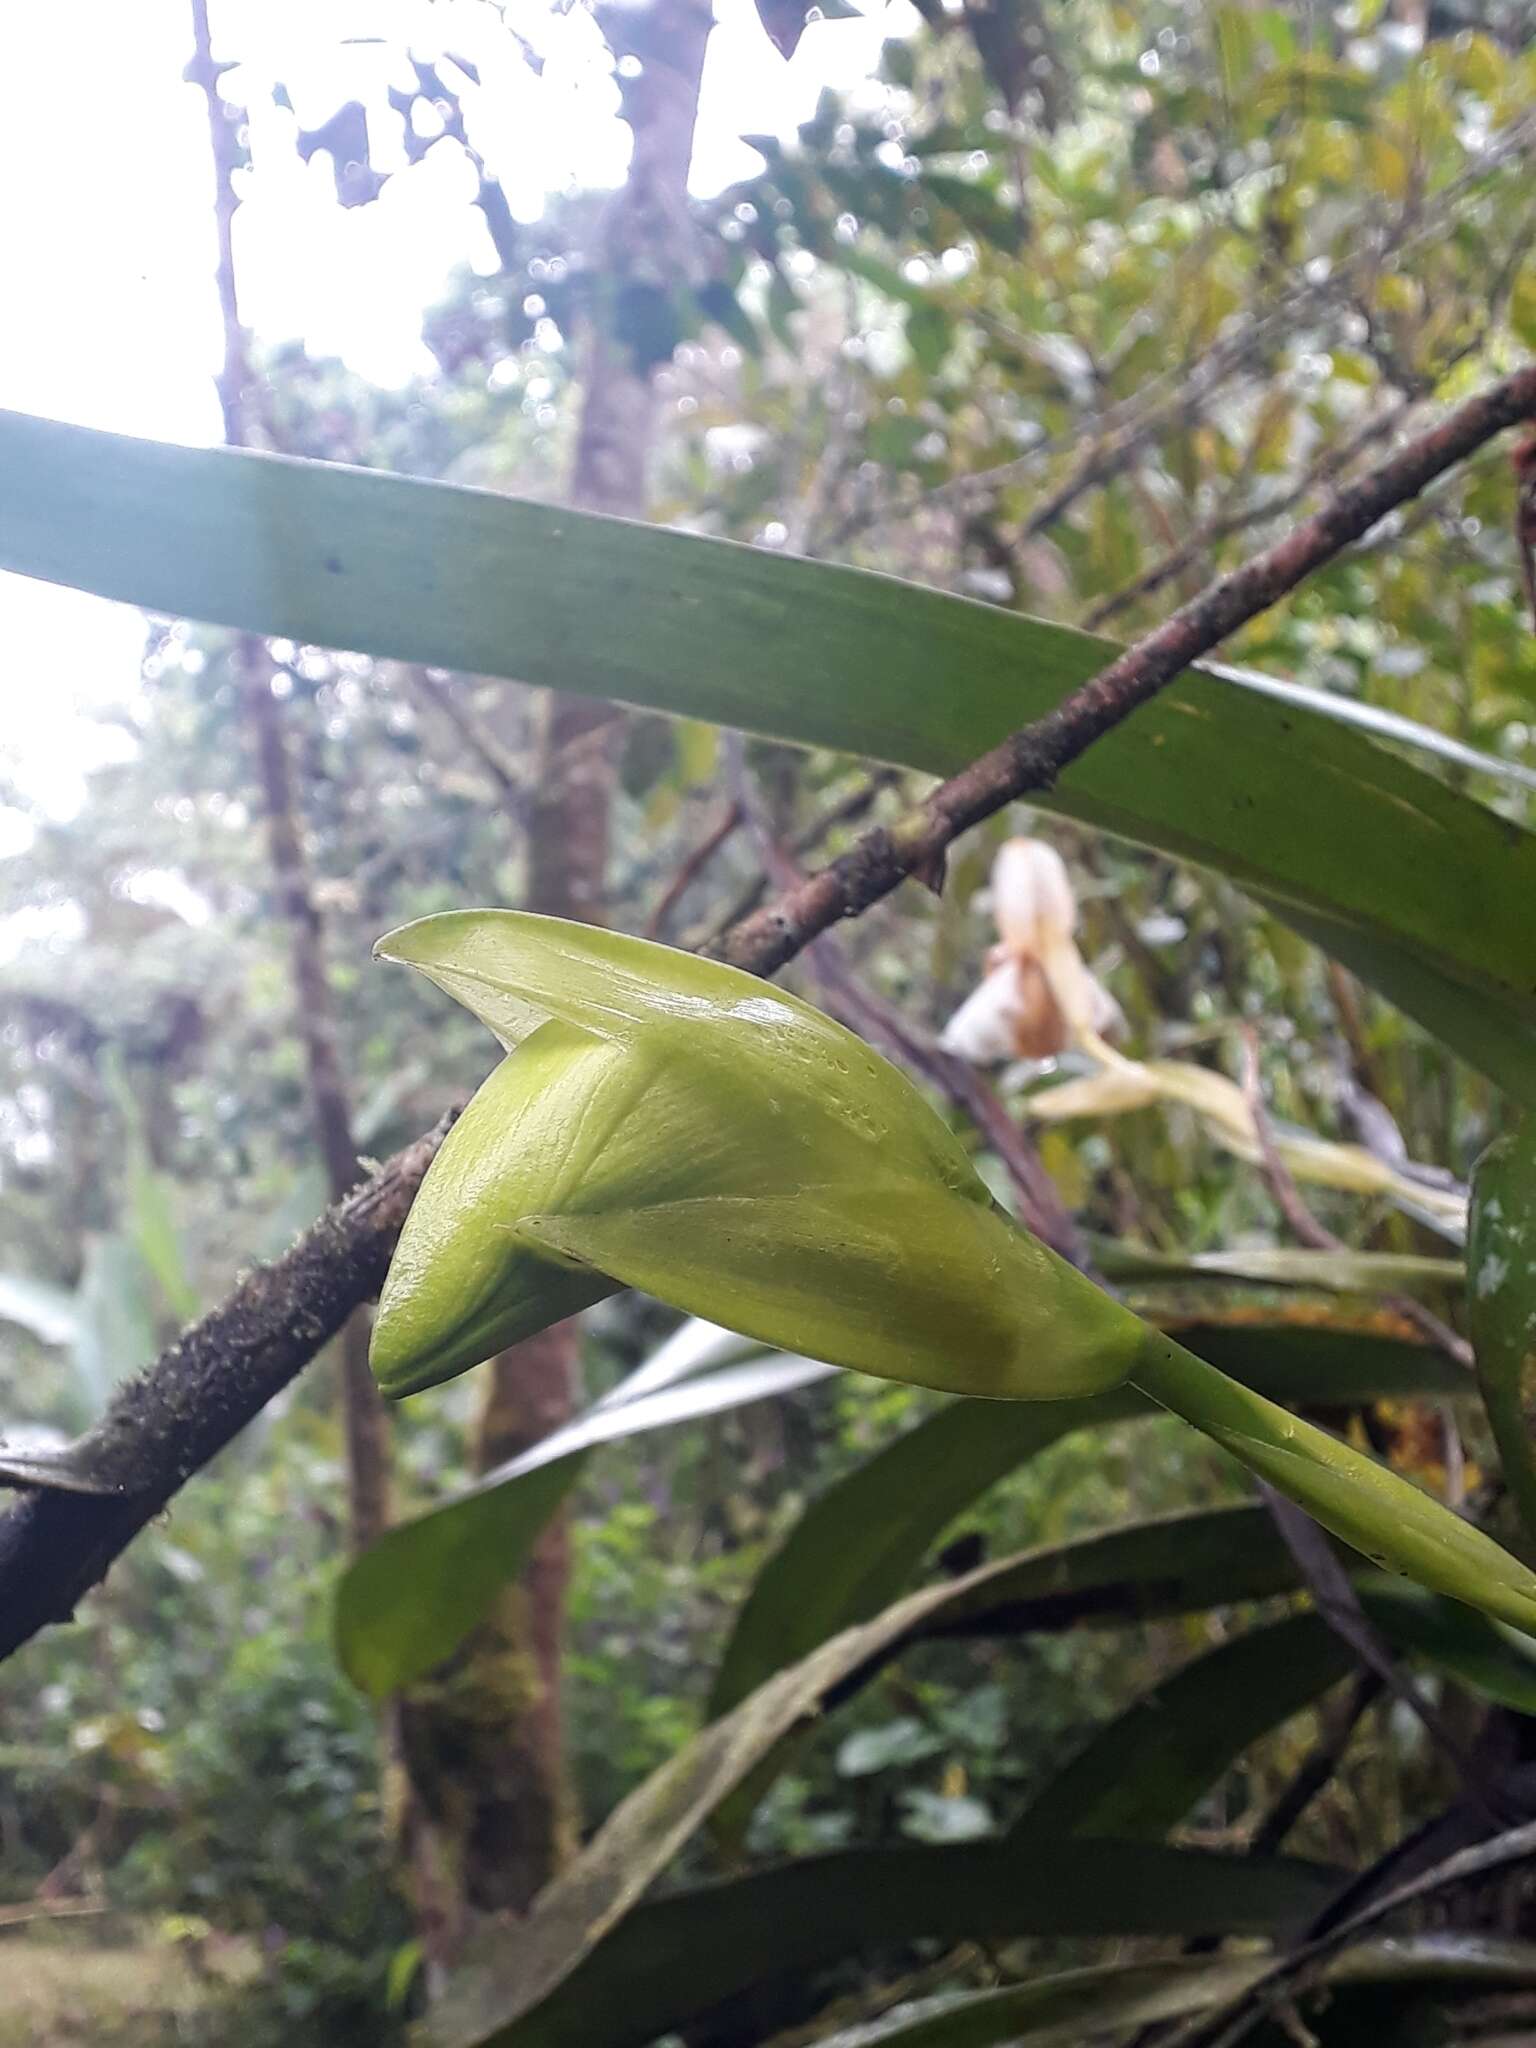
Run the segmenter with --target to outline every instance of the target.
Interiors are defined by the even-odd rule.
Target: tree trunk
[[[269,858],[276,891],[289,931],[290,968],[298,1030],[303,1047],[315,1135],[325,1168],[330,1200],[337,1201],[361,1179],[337,1037],[334,1002],[324,959],[324,937],[302,840],[280,704],[272,690],[274,668],[263,641],[243,634],[236,643],[235,658],[243,707],[254,744],[267,828]],[[380,1535],[389,1523],[390,1451],[388,1415],[369,1368],[369,1315],[361,1309],[344,1325],[339,1343],[341,1399],[348,1495],[348,1536],[354,1549],[364,1549]]]
[[[303,1046],[316,1140],[324,1162],[330,1197],[338,1200],[361,1178],[337,1041],[333,1000],[324,960],[323,933],[311,886],[279,703],[271,689],[275,667],[262,640],[241,634],[232,657],[256,759],[273,881],[288,927],[296,1022]],[[226,444],[238,447],[260,444],[251,429],[260,386],[251,369],[246,331],[240,318],[232,223],[239,203],[233,176],[238,163],[237,117],[218,92],[220,68],[213,57],[206,0],[191,0],[195,55],[188,74],[204,94],[215,177],[216,279],[223,331],[223,357],[217,382]],[[362,1549],[380,1533],[388,1522],[389,1448],[387,1416],[369,1371],[367,1314],[361,1311],[345,1325],[339,1347],[351,1543]]]
[[[570,1853],[577,1835],[563,1747],[560,1688],[570,1540],[563,1516],[545,1532],[520,1583],[507,1592],[490,1621],[408,1716],[418,1782],[437,1785],[436,1812],[470,1912],[524,1911]],[[653,0],[649,8],[605,11],[599,16],[616,58],[634,57],[643,67],[625,86],[625,108],[635,141],[627,179],[606,207],[595,267],[604,308],[622,303],[626,283],[651,281],[664,288],[688,270],[691,236],[687,184],[704,51],[713,17],[700,0]],[[623,717],[607,702],[558,694],[541,703],[528,834],[527,905],[540,912],[594,922],[604,921],[614,755]],[[593,323],[569,498],[582,509],[643,518],[657,404],[653,363],[639,362],[610,316]],[[569,1419],[578,1368],[578,1326],[570,1320],[501,1355],[488,1370],[474,1453],[477,1470],[488,1471]]]

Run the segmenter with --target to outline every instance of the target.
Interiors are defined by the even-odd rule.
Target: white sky
[[[191,444],[219,438],[213,375],[219,355],[208,139],[201,95],[182,78],[192,47],[188,0],[47,0],[7,8],[0,130],[0,269],[10,305],[0,328],[0,406]],[[617,181],[629,146],[591,20],[579,9],[561,16],[539,0],[510,0],[507,16],[546,56],[542,79],[523,67],[487,0],[210,0],[215,56],[241,58],[229,95],[249,106],[257,177],[235,223],[243,316],[268,341],[297,337],[379,382],[398,382],[424,365],[419,318],[455,265],[487,253],[466,167],[445,148],[388,185],[380,203],[344,212],[335,202],[328,155],[301,164],[292,146],[295,117],[273,106],[271,85],[283,79],[303,125],[316,125],[348,97],[380,104],[392,71],[387,50],[347,40],[376,37],[433,56],[446,47],[478,60],[507,148],[495,166],[518,213],[535,218],[545,192]],[[88,711],[131,691],[143,635],[137,612],[17,577],[0,575],[0,632],[10,685],[0,761],[34,799],[63,812],[80,800],[80,773],[115,743]],[[719,0],[704,85],[692,183],[705,193],[751,171],[759,159],[739,142],[741,133],[793,133],[825,86],[849,87],[871,73],[894,20],[872,0],[867,18],[813,24],[788,65],[767,41],[748,0]],[[0,809],[0,855],[22,838],[16,813]],[[388,169],[389,127],[373,122],[375,160]]]

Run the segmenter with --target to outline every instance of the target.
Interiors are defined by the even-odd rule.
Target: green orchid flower
[[[401,1397],[448,1378],[626,1285],[768,1344],[883,1377],[975,1397],[1049,1400],[1101,1391],[1127,1380],[1208,1435],[1372,1559],[1526,1629],[1536,1629],[1536,1577],[1479,1531],[1397,1475],[1199,1360],[1144,1322],[1001,1214],[949,1129],[903,1075],[815,1008],[740,971],[644,941],[533,914],[472,910],[427,918],[388,935],[376,952],[418,968],[485,1022],[509,1050],[444,1142],[408,1217],[379,1305],[371,1355],[383,1391]]]

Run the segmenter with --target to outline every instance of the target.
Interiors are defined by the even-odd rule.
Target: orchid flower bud
[[[389,935],[377,951],[418,967],[468,1006],[512,1048],[445,1140],[410,1212],[382,1295],[373,1340],[373,1368],[386,1393],[401,1395],[447,1378],[626,1284],[783,1349],[933,1387],[1032,1399],[1095,1392],[1123,1380],[1141,1334],[1138,1321],[1002,1215],[947,1127],[908,1080],[833,1019],[740,971],[637,939],[527,914],[483,910],[428,918]]]

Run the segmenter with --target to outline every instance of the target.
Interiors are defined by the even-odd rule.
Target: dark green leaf
[[[1525,1117],[1491,1146],[1476,1168],[1468,1250],[1468,1305],[1479,1381],[1508,1486],[1530,1535],[1536,1538],[1536,1460],[1531,1433],[1536,1423],[1536,1117]]]
[[[711,1717],[727,1711],[777,1670],[852,1623],[868,1618],[898,1594],[945,1525],[998,1480],[1073,1429],[1151,1411],[1143,1398],[1128,1390],[1067,1402],[999,1404],[958,1400],[903,1435],[809,1505],[780,1549],[769,1559],[743,1603],[714,1680],[709,1705]]]
[[[1319,1615],[1303,1614],[1251,1630],[1183,1666],[1099,1731],[1031,1803],[1009,1834],[1022,1854],[1031,1854],[1069,1834],[1136,1839],[1160,1839],[1250,1745],[1354,1669],[1354,1653]]]
[[[841,1958],[871,1944],[918,1938],[1271,1933],[1304,1920],[1324,1905],[1338,1884],[1332,1873],[1294,1861],[1255,1862],[1146,1844],[1075,1841],[1054,1844],[1050,1855],[1021,1864],[1009,1845],[996,1843],[840,1852],[683,1893],[637,1910],[602,1939],[583,1940],[564,1879],[529,1920],[489,1943],[456,1976],[452,1992],[434,2014],[427,2039],[442,2048],[638,2048],[736,1992],[784,1973]]]
[[[1399,1648],[1423,1659],[1473,1692],[1517,1712],[1536,1716],[1536,1644],[1460,1603],[1437,1596],[1395,1577],[1366,1573],[1356,1587],[1370,1620]]]

